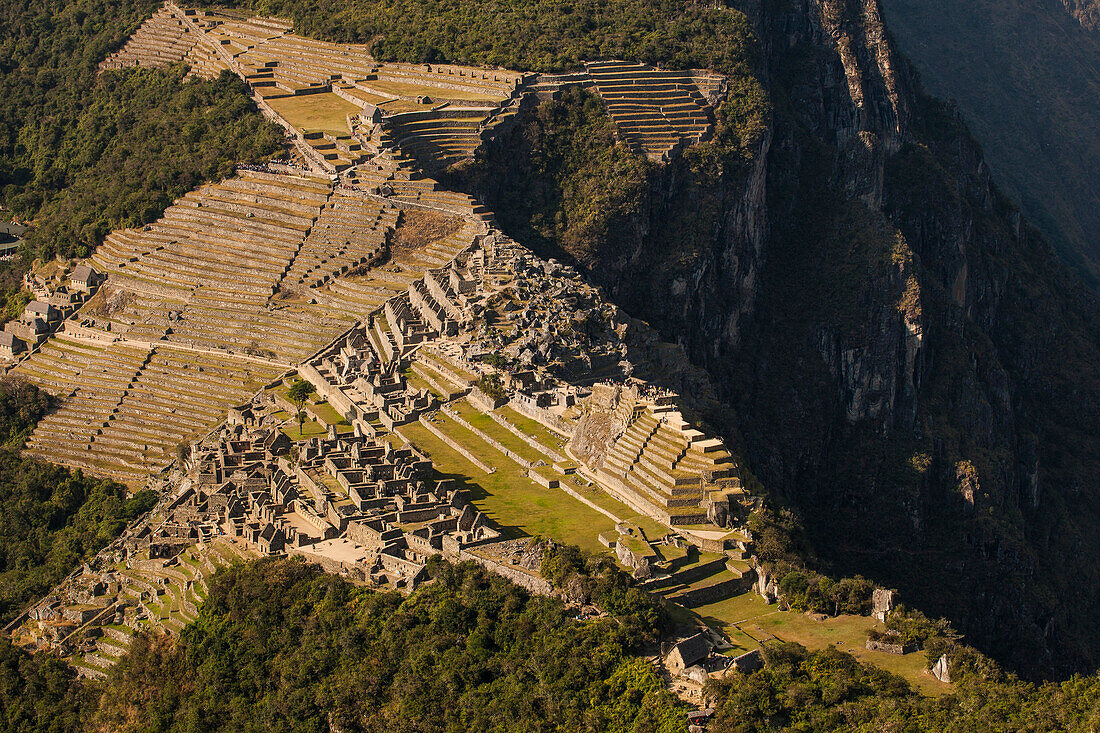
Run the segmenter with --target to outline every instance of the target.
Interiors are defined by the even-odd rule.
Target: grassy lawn
[[[346,115],[360,112],[359,107],[330,92],[294,96],[271,99],[267,102],[291,125],[300,131],[315,130],[348,136]]]
[[[463,399],[452,403],[449,406],[466,421],[526,460],[536,462],[540,460],[549,463],[545,456],[502,427],[488,416]]]
[[[544,445],[558,452],[563,452],[562,445],[565,439],[534,420],[525,416],[508,406],[504,406],[497,411],[520,431],[525,433]]]
[[[883,626],[871,617],[844,615],[819,622],[802,613],[790,611],[779,611],[775,605],[767,605],[755,593],[744,593],[735,597],[695,608],[695,612],[713,627],[720,628],[739,649],[729,652],[735,654],[758,646],[752,637],[761,639],[770,634],[783,641],[800,643],[810,649],[819,649],[832,644],[866,662],[903,677],[924,695],[937,695],[949,691],[950,687],[924,672],[926,660],[923,650],[904,655],[896,655],[868,650],[864,647],[870,629]]]
[[[360,83],[360,86],[376,90],[384,94],[390,94],[403,97],[415,97],[424,95],[430,98],[440,97],[446,99],[475,100],[498,100],[501,96],[454,89],[448,89],[432,86],[410,83],[382,80],[370,80]]]
[[[634,524],[642,529],[648,540],[653,541],[660,539],[670,531],[667,527],[652,519],[638,514],[627,505],[614,498],[596,485],[589,486],[587,481],[576,474],[560,477],[563,483],[581,496],[613,514],[622,520]]]
[[[306,440],[316,436],[322,436],[327,434],[327,428],[312,420],[306,420],[302,425],[300,431],[297,420],[282,426],[281,431],[294,441]]]
[[[337,411],[333,406],[326,401],[313,406],[312,410],[320,416],[323,422],[327,425],[347,426],[350,425]]]
[[[510,536],[539,535],[579,546],[591,552],[607,551],[597,541],[597,534],[614,529],[611,520],[558,490],[543,488],[524,476],[517,465],[502,456],[486,462],[498,464],[498,470],[492,474],[485,474],[417,423],[412,423],[400,429],[418,447],[429,454],[438,473],[444,478],[453,478],[458,486],[469,489],[472,502]],[[453,424],[439,426],[444,432],[452,433]],[[486,445],[486,450],[499,455]]]

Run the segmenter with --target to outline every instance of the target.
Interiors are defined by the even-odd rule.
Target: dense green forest
[[[174,644],[149,640],[137,644],[111,673],[95,720],[109,730],[362,731],[680,731],[686,726],[682,707],[666,692],[649,663],[628,654],[632,636],[615,620],[573,622],[560,601],[534,596],[471,563],[454,566],[436,559],[428,565],[434,582],[408,597],[357,588],[295,560],[271,559],[226,571],[217,577],[198,618]]]
[[[215,81],[185,81],[183,70],[130,70],[96,75],[97,65],[126,38],[159,3],[133,0],[52,0],[45,2],[6,0],[0,6],[0,93],[6,101],[0,110],[0,196],[15,216],[36,221],[27,239],[33,255],[86,256],[113,228],[143,224],[156,218],[170,202],[200,183],[229,174],[237,161],[259,161],[281,149],[282,131],[262,117],[249,100],[243,82],[228,74]]]
[[[7,448],[19,449],[32,429],[52,405],[53,400],[49,394],[24,381],[5,377],[0,380],[0,444]]]
[[[561,99],[541,104],[515,137],[487,150],[487,163],[452,174],[456,189],[491,191],[494,210],[507,230],[519,240],[540,251],[560,255],[563,250],[581,259],[591,259],[629,224],[650,186],[654,165],[614,138],[613,126],[598,95],[571,88]],[[498,172],[509,163],[517,169],[503,181]]]
[[[30,185],[11,204],[28,215],[37,210],[38,223],[27,238],[39,256],[87,256],[110,230],[153,222],[176,199],[203,182],[231,176],[237,162],[265,160],[282,148],[282,129],[263,120],[248,96],[246,87],[239,78],[226,72],[214,81],[184,80],[185,70],[182,66],[166,71],[139,69],[104,73],[88,106],[50,147],[52,155]],[[39,182],[61,177],[63,189],[55,191]]]
[[[521,71],[555,72],[576,69],[586,60],[620,58],[659,63],[671,68],[709,67],[732,73],[749,73],[757,52],[747,18],[718,4],[662,0],[495,0],[477,3],[460,0],[394,0],[390,2],[323,0],[306,4],[292,0],[250,0],[246,2],[202,2],[198,5],[239,7],[253,13],[292,19],[296,33],[331,41],[369,43],[372,55],[383,61],[454,63],[498,66]]]
[[[31,299],[31,293],[23,289],[22,276],[25,270],[25,265],[18,257],[4,262],[0,262],[0,325],[19,316]]]
[[[631,631],[622,616],[593,622],[572,621],[559,600],[534,596],[470,563],[454,566],[438,559],[429,564],[432,582],[408,597],[358,588],[297,560],[265,559],[219,572],[197,620],[178,637],[140,637],[104,683],[76,682],[70,668],[45,654],[27,655],[0,640],[0,729],[15,731],[329,731],[605,731],[609,733],[687,731],[686,707],[671,697],[649,663],[631,653],[644,636],[645,623]],[[708,729],[713,733],[761,731],[1090,731],[1100,724],[1100,677],[1075,677],[1063,683],[1030,684],[1005,673],[994,662],[963,646],[952,651],[953,691],[938,697],[922,697],[904,681],[832,647],[810,652],[798,644],[766,643],[764,669],[747,675],[736,671],[710,684],[707,694],[717,712]],[[544,568],[559,580],[587,587],[594,599],[613,600],[618,582],[567,547],[548,556]],[[649,601],[632,602],[619,595],[620,610],[644,618]]]
[[[146,491],[128,499],[126,488],[114,482],[90,478],[81,473],[33,459],[20,457],[18,451],[33,426],[49,407],[50,397],[32,385],[7,379],[0,382],[0,435],[5,443],[0,449],[0,622],[5,623],[29,602],[45,593],[77,566],[115,538],[129,522],[148,510],[155,502],[155,493]]]
[[[812,652],[797,644],[766,643],[765,649],[766,668],[750,675],[735,675],[711,686],[718,712],[708,728],[709,733],[753,733],[761,731],[1095,731],[1100,723],[1100,676],[1075,677],[1063,683],[1030,684],[1004,673],[995,663],[962,646],[952,655],[954,684],[953,692],[933,698],[918,695],[900,678],[882,671],[832,647]]]
[[[12,645],[6,637],[0,637],[0,731],[11,733],[30,731],[57,733],[80,730],[82,726],[82,714],[95,706],[97,688],[77,683],[75,670],[65,662],[47,653],[28,654]]]

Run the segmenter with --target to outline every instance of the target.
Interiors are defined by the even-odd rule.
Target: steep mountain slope
[[[980,150],[955,114],[922,94],[914,73],[893,47],[875,0],[743,0],[741,10],[661,0],[616,1],[614,13],[603,14],[601,3],[498,1],[491,12],[470,2],[319,3],[313,6],[269,0],[257,12],[290,15],[304,32],[373,43],[377,56],[410,61],[488,62],[544,71],[572,68],[580,58],[626,57],[678,66],[711,66],[731,75],[730,99],[717,110],[718,135],[667,168],[652,166],[623,150],[592,97],[583,94],[531,108],[486,156],[484,166],[454,177],[484,198],[518,239],[576,257],[619,303],[687,346],[693,359],[716,377],[731,408],[708,417],[746,452],[750,465],[777,502],[794,506],[806,525],[812,550],[829,571],[868,574],[931,613],[949,615],[973,642],[1022,670],[1037,675],[1096,666],[1100,653],[1095,627],[1100,550],[1096,476],[1100,474],[1100,317],[1097,305],[995,187]],[[509,41],[510,23],[528,44]]]
[[[1093,31],[1100,30],[1100,3],[1095,0],[1062,0],[1063,4],[1078,21],[1086,28]]]
[[[890,30],[896,35],[901,51],[913,59],[929,91],[940,98],[956,100],[976,138],[981,142],[997,181],[1070,264],[1088,274],[1095,287],[1100,271],[1100,34],[1100,6],[1092,0],[978,0],[962,3],[939,0],[884,0],[883,4]]]
[[[843,571],[871,573],[878,581],[897,585],[927,610],[953,616],[972,640],[1031,674],[1094,666],[1099,646],[1092,632],[1096,597],[1079,589],[1093,587],[1100,548],[1095,494],[1098,423],[1098,308],[994,187],[977,146],[951,112],[922,95],[907,64],[893,50],[874,3],[827,2],[764,6],[757,16],[770,66],[768,76],[778,111],[768,170],[770,248],[760,282],[761,303],[726,385],[737,399],[755,469],[771,489],[785,493],[801,508],[817,550]]]
[[[805,522],[813,552],[834,572],[867,574],[931,612],[950,616],[975,643],[1030,675],[1095,667],[1100,646],[1092,631],[1098,600],[1084,589],[1095,587],[1100,533],[1095,495],[1100,433],[1097,303],[995,187],[980,150],[954,112],[924,95],[910,65],[894,50],[875,2],[809,0],[744,4],[761,41],[762,74],[772,103],[771,123],[738,125],[743,164],[707,169],[691,156],[665,169],[640,171],[620,163],[616,145],[587,118],[545,103],[486,156],[486,174],[465,176],[519,237],[570,253],[624,306],[682,342],[722,385],[733,410],[711,419],[742,438],[751,466],[773,496],[792,505]],[[602,193],[602,226],[584,236],[593,217],[570,200],[594,188]],[[729,116],[760,119],[760,105],[735,104]]]

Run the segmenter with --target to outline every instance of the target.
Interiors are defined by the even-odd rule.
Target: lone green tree
[[[301,435],[305,416],[303,409],[304,405],[315,391],[313,385],[307,381],[301,380],[290,387],[287,394],[289,398],[295,405],[297,409],[297,415],[299,427],[299,432]]]

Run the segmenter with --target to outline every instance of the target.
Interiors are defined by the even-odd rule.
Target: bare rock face
[[[1082,26],[1089,30],[1096,31],[1100,31],[1100,3],[1096,0],[1062,0],[1062,3],[1070,14],[1080,22]]]
[[[951,677],[949,669],[949,662],[946,654],[941,656],[932,669],[932,673],[936,678],[942,682],[947,683],[951,683]]]
[[[885,620],[886,615],[892,611],[895,603],[894,592],[891,590],[875,588],[873,592],[872,601],[873,604],[872,615],[881,621]]]
[[[1098,307],[995,188],[982,154],[954,111],[924,96],[908,63],[895,52],[875,0],[805,0],[786,4],[743,3],[762,39],[770,92],[788,102],[774,118],[766,171],[764,265],[751,285],[754,306],[727,361],[690,346],[704,327],[695,321],[678,325],[693,356],[717,377],[722,396],[733,401],[752,467],[767,487],[801,506],[817,550],[832,561],[834,572],[866,574],[927,610],[950,616],[974,642],[1026,674],[1089,668],[1100,658],[1100,645],[1088,639],[1088,621],[1100,608],[1076,589],[1095,583],[1100,537],[1087,540],[1089,563],[1067,569],[1057,559],[1094,519],[1074,488],[1097,484],[1070,462],[1056,480],[1050,463],[1062,463],[1059,439],[1042,438],[1037,422],[1091,444],[1100,414],[1095,364],[1068,373],[1058,364],[1059,339],[1072,332],[1073,353],[1097,354]],[[1077,405],[1054,382],[1078,392]],[[1035,302],[1030,315],[1017,303]],[[998,516],[996,529],[982,517]]]

